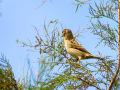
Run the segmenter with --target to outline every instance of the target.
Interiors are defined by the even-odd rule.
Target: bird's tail
[[[104,60],[104,58],[92,55],[85,57],[89,59],[91,58],[94,58],[102,60]]]
[[[104,60],[105,59],[101,57],[97,57],[96,55],[96,59]]]

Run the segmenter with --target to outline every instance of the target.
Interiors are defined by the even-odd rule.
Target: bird
[[[93,55],[90,53],[76,41],[73,36],[72,31],[69,29],[64,29],[62,32],[62,36],[64,39],[65,46],[67,53],[68,53],[72,56],[77,59],[77,63],[76,61],[77,64],[80,60],[85,59],[92,59],[93,58],[103,60],[103,58]]]

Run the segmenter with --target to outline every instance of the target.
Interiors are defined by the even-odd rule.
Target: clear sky
[[[86,4],[79,8],[77,12],[78,13],[75,13],[76,7],[75,5],[68,2],[68,0],[51,0],[52,1],[49,0],[44,4],[40,7],[38,9],[37,7],[41,5],[41,0],[2,0],[2,2],[0,4],[0,11],[2,15],[0,17],[0,53],[2,53],[6,56],[10,63],[15,76],[16,80],[18,79],[18,71],[20,71],[19,77],[21,77],[22,79],[23,73],[23,68],[25,59],[28,54],[29,59],[33,61],[37,61],[37,59],[39,56],[39,52],[36,52],[34,53],[26,50],[30,49],[26,47],[18,47],[23,45],[20,44],[15,42],[18,37],[20,41],[23,41],[29,44],[29,42],[27,38],[29,38],[32,43],[35,44],[35,36],[37,35],[36,32],[31,25],[36,26],[39,30],[40,28],[40,33],[43,29],[44,21],[46,18],[46,26],[51,20],[55,21],[54,20],[58,19],[58,21],[62,23],[64,29],[67,28],[67,29],[71,29],[73,33],[80,29],[80,31],[83,30],[86,25],[90,19],[91,18],[85,17],[90,15],[88,7],[89,7],[89,4]],[[102,54],[102,56],[107,55],[112,56],[112,58],[115,58],[117,54],[118,53],[114,51],[109,48],[102,43],[96,48],[95,48],[99,41],[99,37],[94,35],[91,33],[89,33],[93,30],[88,30],[86,29],[87,32],[81,33],[81,37],[77,38],[84,48],[85,47],[91,54],[95,55],[99,55],[98,52],[99,50]],[[108,22],[112,25],[116,27],[117,27],[117,24],[110,22],[108,21],[110,20],[105,19],[103,23],[105,24]],[[38,67],[37,68],[34,64],[32,65],[33,69],[37,69]],[[54,27],[50,27],[49,31],[50,30],[52,31]],[[62,29],[60,27],[60,34],[62,33]],[[27,65],[26,63],[25,68],[27,71]],[[91,3],[94,7],[94,2],[92,2]],[[73,2],[72,1],[76,2],[73,0],[69,0],[69,1]],[[96,20],[93,21],[96,23]],[[88,26],[91,26],[89,23]],[[19,68],[20,65],[20,70],[18,70]]]

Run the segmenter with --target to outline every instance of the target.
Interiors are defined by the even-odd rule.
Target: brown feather
[[[72,39],[71,42],[70,46],[72,47],[70,48],[74,48],[86,53],[89,53],[90,54],[87,50],[80,45],[75,39]]]

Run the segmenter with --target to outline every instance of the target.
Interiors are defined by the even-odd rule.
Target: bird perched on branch
[[[77,59],[77,63],[82,59],[89,59],[94,58],[98,59],[103,60],[103,58],[95,56],[91,54],[83,47],[74,39],[72,32],[70,29],[64,29],[62,32],[62,37],[64,37],[64,41],[66,50],[70,55]]]

